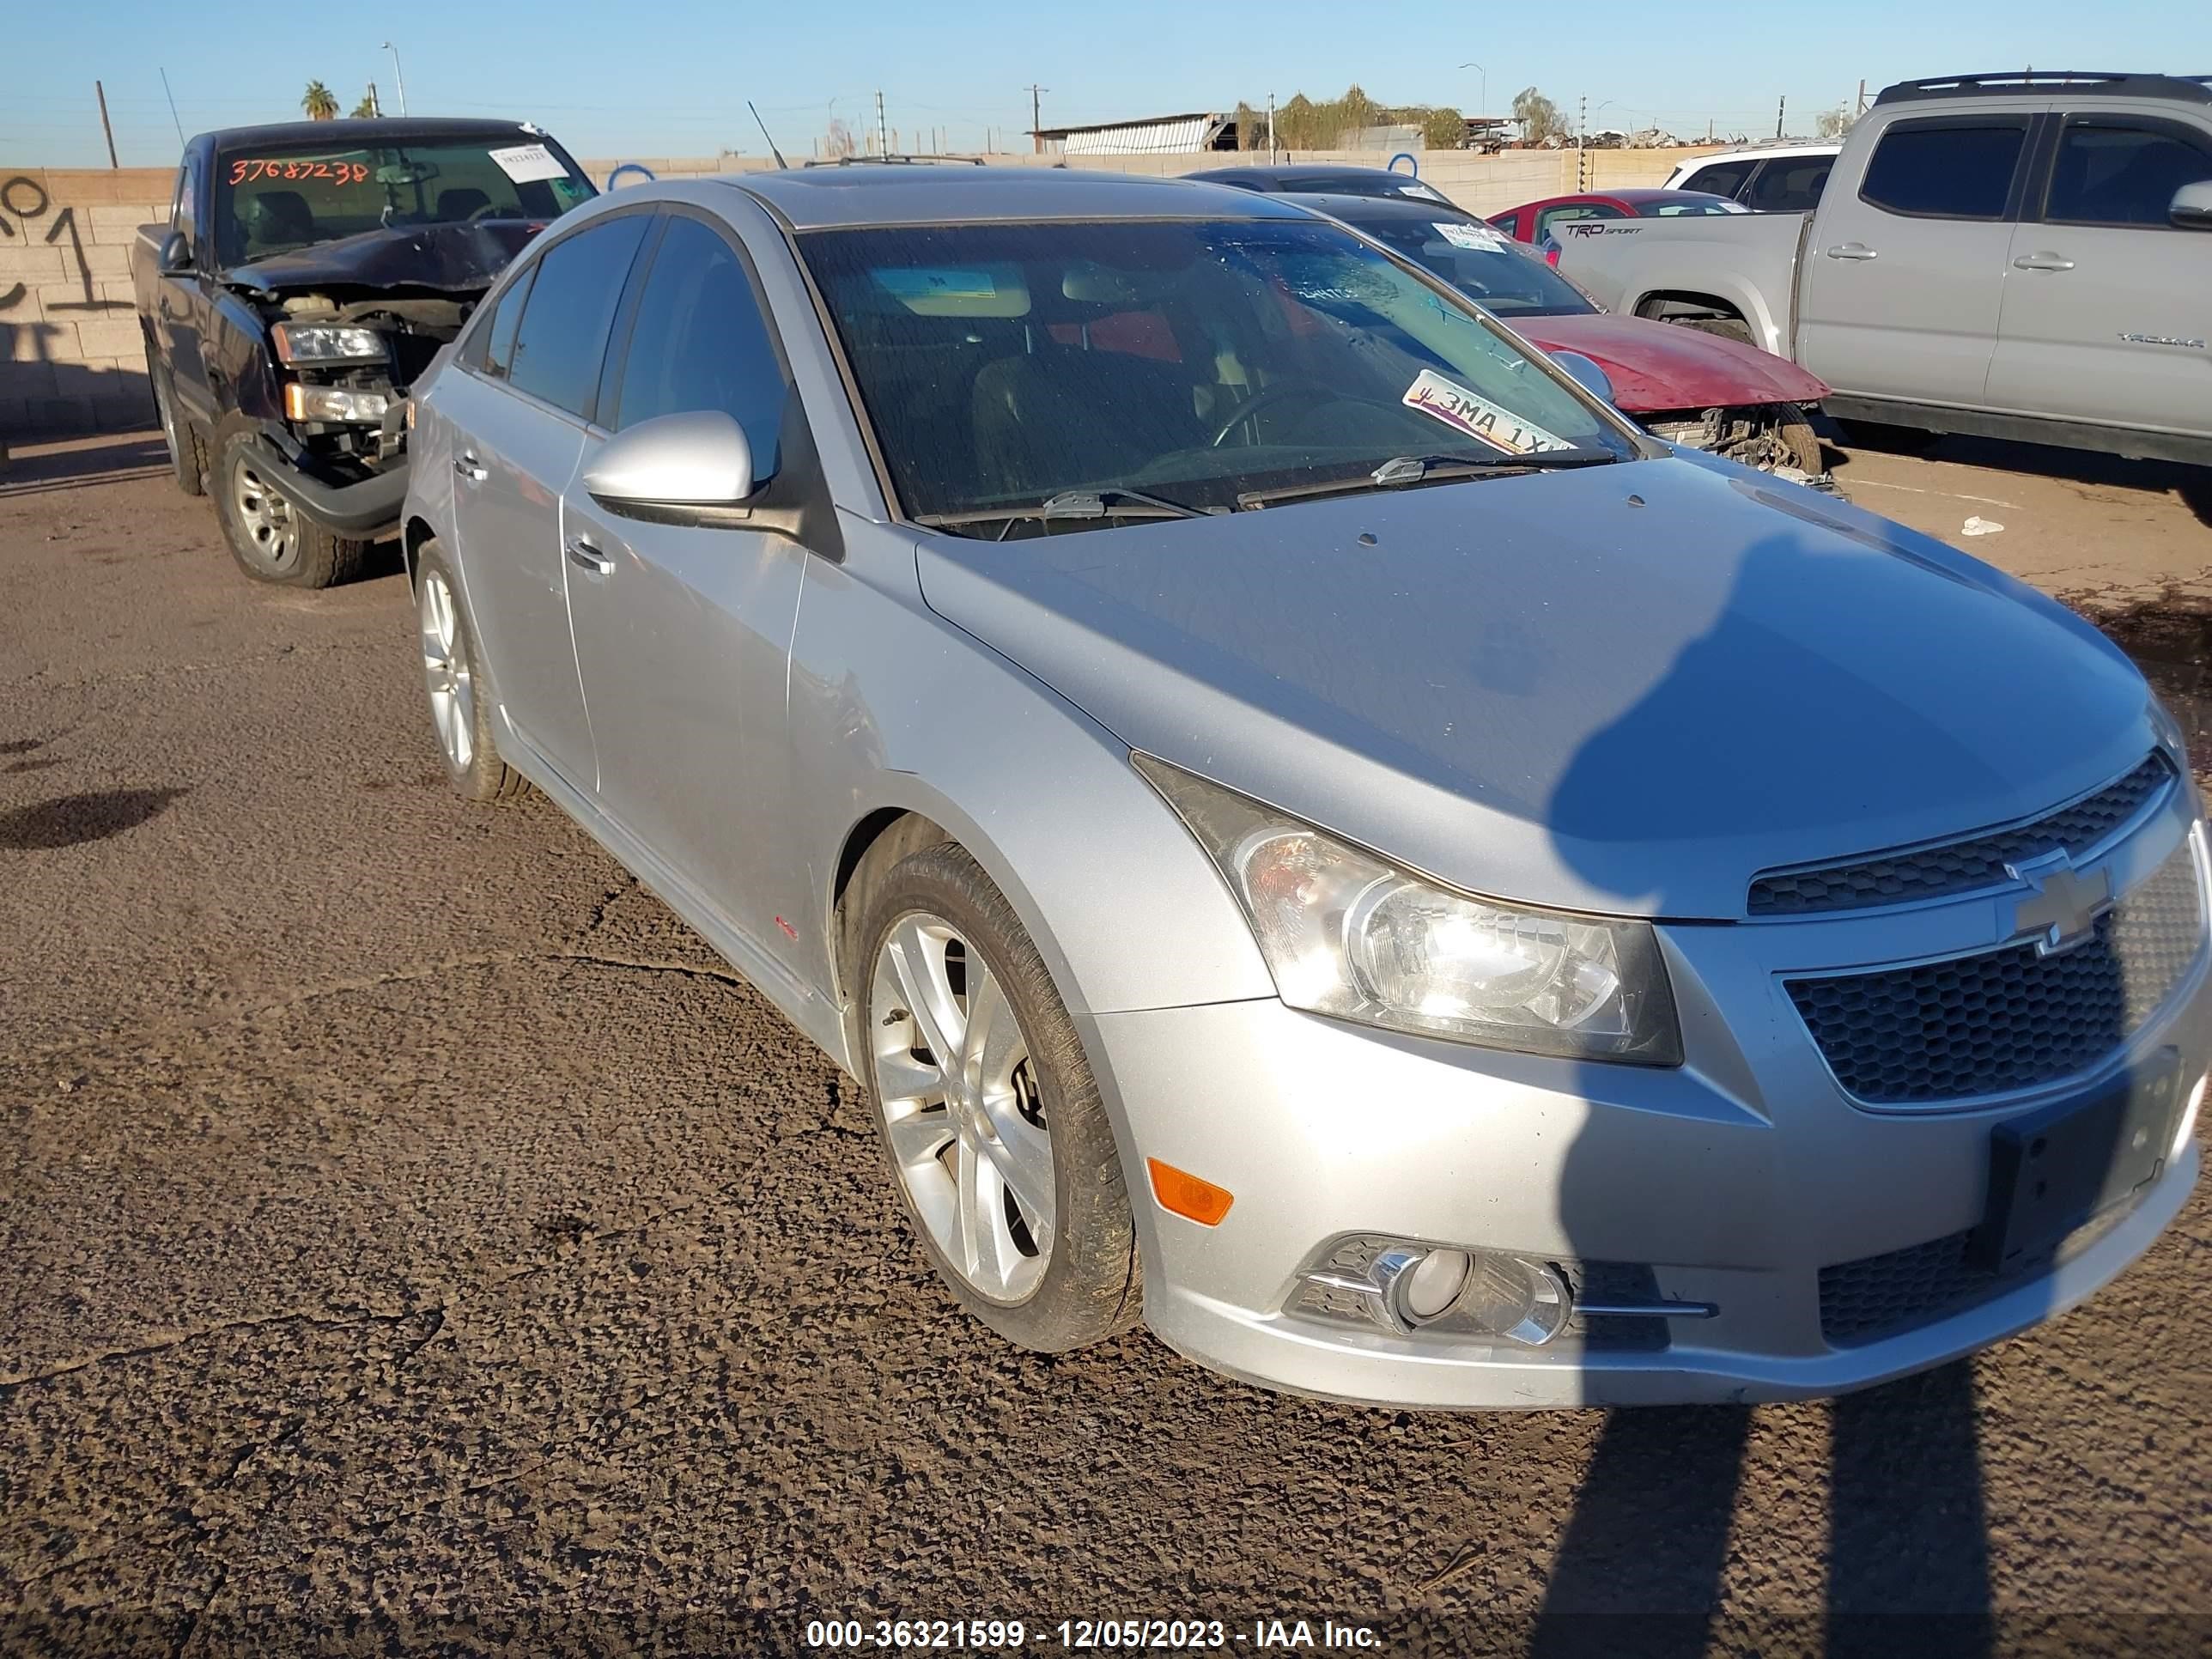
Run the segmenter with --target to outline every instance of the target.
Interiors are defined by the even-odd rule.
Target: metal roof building
[[[1237,124],[1234,115],[1203,112],[1166,115],[1110,124],[1039,129],[1034,134],[1041,148],[1071,155],[1110,155],[1234,149],[1237,146]]]

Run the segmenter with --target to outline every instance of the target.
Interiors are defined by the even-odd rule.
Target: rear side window
[[[1698,169],[1684,180],[1678,188],[1710,192],[1729,198],[1735,197],[1750,172],[1753,163],[1735,161],[1709,165]]]
[[[717,410],[730,414],[744,431],[754,454],[757,476],[773,471],[787,384],[764,317],[739,256],[720,234],[699,221],[678,216],[672,219],[645,281],[622,371],[615,422],[623,430],[650,418],[673,413]]]
[[[1773,159],[1764,163],[1746,199],[1747,205],[1759,211],[1780,212],[1808,212],[1818,205],[1821,191],[1834,162],[1831,157]]]
[[[1992,222],[2003,218],[2014,175],[2024,143],[2027,123],[2024,119],[1913,123],[1894,125],[1880,138],[1861,187],[1862,198],[1875,206],[1899,215]]]
[[[2047,221],[2094,225],[2166,226],[2172,196],[2183,186],[2212,179],[2212,144],[2166,126],[2094,118],[2069,121],[2058,142],[2044,216]]]
[[[604,359],[610,325],[650,216],[634,213],[589,228],[550,248],[539,260],[516,332],[507,376],[513,385],[571,413],[587,416]]]

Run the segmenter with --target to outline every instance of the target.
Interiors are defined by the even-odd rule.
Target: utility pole
[[[1855,108],[1855,118],[1864,114],[1866,106],[1866,82],[1863,77],[1859,81]]]
[[[1042,149],[1041,133],[1041,95],[1043,91],[1049,90],[1033,83],[1030,89],[1032,98],[1032,122],[1033,153],[1041,154]]]
[[[401,69],[399,53],[395,45],[387,40],[382,48],[391,52],[393,58],[395,70],[395,76],[400,116],[404,117],[406,113],[406,100],[404,80],[404,72]]]
[[[369,104],[372,117],[380,117],[381,112],[375,82],[372,80],[368,85],[368,100]]]
[[[1587,158],[1587,129],[1588,105],[1586,94],[1580,96],[1577,139],[1577,189],[1578,193],[1588,190]]]
[[[1275,97],[1272,90],[1268,93],[1267,111],[1267,137],[1269,161],[1272,166],[1277,160],[1277,147],[1275,121]]]
[[[104,86],[100,81],[96,79],[95,88],[104,133],[110,155],[112,169],[120,170],[104,93]]]
[[[875,94],[875,101],[878,121],[878,154],[888,157],[890,152],[889,138],[885,120],[884,94],[878,88]]]
[[[1786,108],[1786,94],[1778,100],[1778,116],[1775,137],[1778,140],[1784,137],[1784,112]]]

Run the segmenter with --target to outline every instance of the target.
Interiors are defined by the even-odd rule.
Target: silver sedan
[[[623,190],[563,218],[509,272],[415,395],[406,545],[433,723],[455,786],[472,799],[547,793],[861,1082],[917,1241],[961,1304],[1016,1344],[1060,1351],[1144,1323],[1198,1361],[1267,1385],[1378,1403],[1480,1407],[1797,1397],[1856,1388],[1974,1350],[2086,1297],[2145,1250],[2190,1192],[2211,1038],[2205,830],[2178,732],[2126,659],[2065,611],[1966,556],[1852,507],[1643,436],[1610,408],[1593,364],[1546,357],[1427,273],[1281,198],[1060,171],[848,165]]]

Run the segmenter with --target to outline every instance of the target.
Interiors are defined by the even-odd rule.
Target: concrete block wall
[[[129,276],[128,250],[140,224],[166,220],[174,174],[170,169],[95,170],[0,167],[0,442],[9,438],[149,426],[154,416],[143,343]],[[1493,156],[1446,151],[1424,155],[1419,175],[1461,207],[1487,216],[1523,202],[1577,190],[1578,156],[1571,151],[1511,151]],[[1659,184],[1691,150],[1589,151],[1580,164],[1591,189]],[[1192,154],[1065,158],[1071,167],[1167,177],[1264,157]],[[664,179],[771,168],[766,157],[638,157],[585,162],[594,181],[605,181],[623,159],[635,160]],[[1295,160],[1375,166],[1382,159],[1375,152],[1299,152]],[[1054,165],[1060,156],[1015,154],[986,157],[992,166]]]

